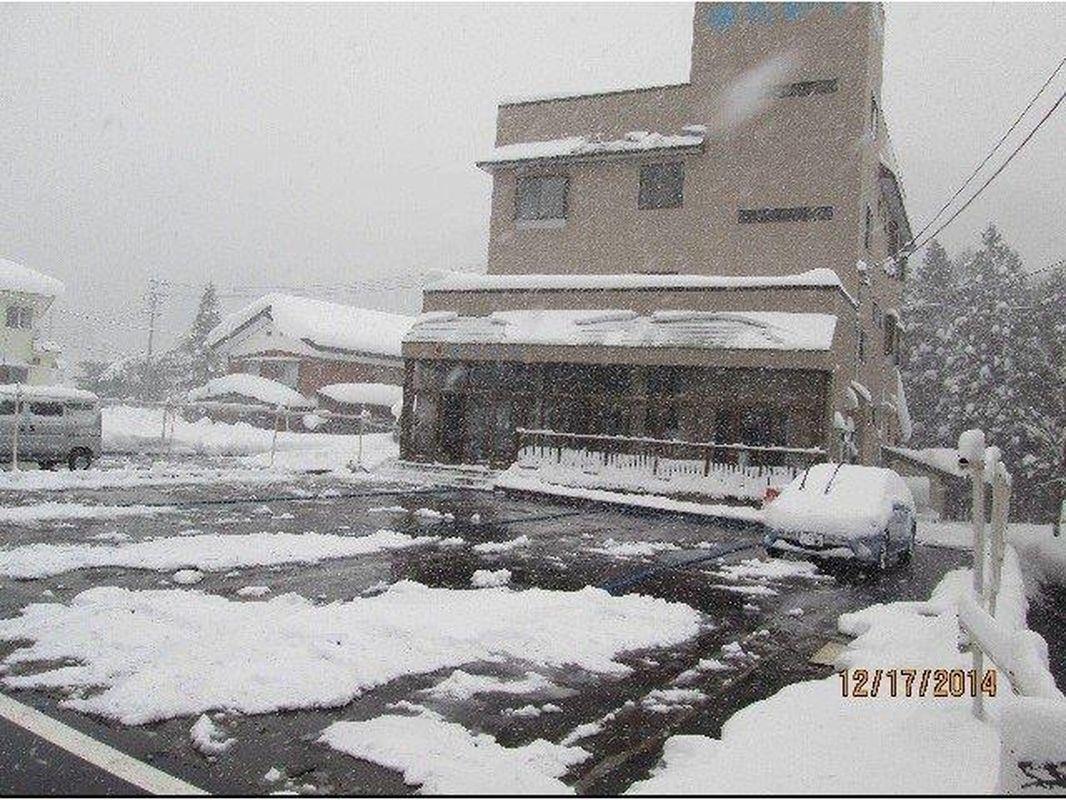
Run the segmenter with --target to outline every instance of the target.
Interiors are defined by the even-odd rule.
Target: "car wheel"
[[[76,449],[71,451],[68,458],[68,466],[71,471],[82,470],[86,470],[90,467],[92,459],[91,453],[83,449]]]

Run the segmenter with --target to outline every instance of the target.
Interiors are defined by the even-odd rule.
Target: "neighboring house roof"
[[[64,285],[61,281],[10,260],[0,258],[0,291],[6,291],[19,292],[40,295],[48,297],[56,297],[63,293]]]
[[[778,312],[732,312],[658,311],[646,316],[624,309],[609,310],[547,310],[495,312],[487,316],[460,316],[451,312],[438,312],[422,315],[404,341],[491,344],[529,344],[575,346],[649,347],[680,347],[753,350],[824,351],[831,347],[836,321],[834,315]]]
[[[97,395],[88,391],[66,386],[52,385],[3,384],[0,388],[0,395],[7,397],[13,397],[18,391],[22,399],[31,400],[78,401],[87,402],[95,402],[99,399]]]
[[[349,405],[363,405],[382,406],[390,408],[398,401],[402,399],[403,391],[402,387],[390,384],[378,383],[338,383],[320,387],[316,392],[321,396],[340,404]]]
[[[207,335],[206,344],[215,348],[259,319],[269,319],[278,333],[303,342],[313,348],[321,350],[400,357],[402,338],[414,321],[414,317],[359,308],[341,304],[295,296],[275,293],[266,295],[224,318],[222,322]]]
[[[684,129],[682,134],[672,135],[643,131],[628,132],[622,140],[599,141],[585,136],[576,136],[550,140],[515,143],[498,146],[484,158],[476,162],[479,167],[489,170],[493,168],[521,163],[551,160],[584,160],[615,156],[668,151],[673,152],[684,151],[701,152],[707,130],[700,125]]]
[[[679,289],[753,289],[789,287],[816,288],[822,287],[843,289],[839,276],[832,269],[818,268],[798,274],[778,276],[737,276],[686,274],[652,274],[630,273],[598,274],[507,274],[451,273],[426,287],[426,291],[439,292],[470,291],[601,290],[650,289],[656,290]]]
[[[218,401],[234,396],[245,398],[273,407],[279,405],[283,407],[300,409],[313,408],[314,404],[302,395],[284,384],[255,375],[235,373],[212,379],[202,386],[190,390],[186,396],[188,401]]]

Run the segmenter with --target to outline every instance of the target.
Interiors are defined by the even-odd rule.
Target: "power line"
[[[915,245],[913,250],[918,250],[938,235],[977,199],[981,194],[1010,163],[1014,158],[1028,143],[1042,126],[1057,109],[1066,97],[1066,92],[1064,92],[1030,132],[1012,152],[1003,163],[977,190],[974,194],[939,227],[919,244]]]
[[[1029,102],[1000,138],[967,178],[920,231],[912,236],[910,241],[902,249],[907,250],[925,233],[959,196],[989,161],[1026,115],[1066,63],[1066,58],[1063,58]]]

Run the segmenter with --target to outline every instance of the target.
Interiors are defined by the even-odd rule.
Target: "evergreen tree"
[[[205,288],[200,300],[191,328],[179,347],[188,357],[189,375],[178,383],[188,383],[189,387],[200,385],[219,373],[221,365],[217,355],[204,345],[208,335],[220,322],[222,318],[220,305],[214,285],[210,282]]]
[[[935,239],[926,250],[921,267],[911,276],[905,285],[902,314],[905,331],[901,368],[908,399],[908,405],[913,424],[912,447],[929,447],[941,445],[950,434],[950,422],[943,417],[942,398],[942,383],[950,346],[950,333],[955,311],[955,268],[945,249]]]

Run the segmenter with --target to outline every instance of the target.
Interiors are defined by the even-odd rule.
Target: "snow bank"
[[[215,347],[253,319],[261,315],[270,317],[275,332],[298,342],[304,342],[319,349],[329,349],[397,357],[401,356],[401,341],[414,319],[406,316],[354,307],[347,305],[272,292],[262,297],[224,318],[220,324],[207,335],[207,346]]]
[[[398,402],[402,402],[403,388],[399,386],[381,383],[337,383],[320,387],[317,391],[318,394],[337,403],[349,405],[363,405],[382,406],[390,408]]]
[[[787,486],[765,511],[764,521],[767,526],[780,531],[808,531],[825,533],[844,539],[854,539],[874,536],[888,525],[893,505],[898,503],[914,509],[914,500],[905,482],[894,472],[888,469],[847,464],[824,463],[815,465]]]
[[[54,297],[61,295],[65,288],[63,282],[8,259],[0,258],[0,291],[19,292]]]
[[[827,678],[790,685],[771,697],[743,709],[725,723],[719,739],[695,735],[673,736],[666,742],[662,762],[649,779],[629,788],[633,794],[703,793],[708,794],[991,794],[999,789],[1000,739],[995,726],[973,718],[970,697],[890,697],[888,690],[869,698],[842,698],[840,675]],[[958,598],[969,590],[971,576],[968,570],[956,570],[943,577],[929,601],[879,604],[839,618],[840,630],[856,637],[837,661],[837,668],[896,669],[971,669],[971,657],[959,651],[960,631],[956,616]],[[1014,553],[1009,549],[1004,566],[1004,591],[997,613],[997,621],[1024,631],[1025,599]],[[998,696],[986,702],[994,720],[1018,701],[1003,686]]]
[[[235,395],[273,407],[280,406],[287,409],[310,410],[314,408],[315,404],[287,385],[261,376],[239,373],[233,373],[209,380],[206,384],[189,391],[186,396],[189,402],[220,400]]]
[[[437,589],[403,580],[379,595],[320,605],[290,593],[263,601],[234,600],[190,590],[134,590],[102,586],[80,593],[67,604],[41,603],[27,606],[18,617],[0,621],[0,640],[33,642],[14,651],[3,661],[8,667],[53,661],[78,662],[30,674],[6,674],[2,680],[11,687],[51,687],[68,692],[64,706],[134,724],[222,708],[247,713],[344,705],[367,690],[405,675],[426,673],[483,660],[515,659],[530,665],[576,668],[619,675],[630,671],[614,659],[625,651],[674,645],[698,634],[701,614],[686,605],[633,594],[616,597],[591,587],[576,591],[488,589],[478,590]]]
[[[420,787],[420,793],[432,795],[549,795],[572,794],[573,790],[558,779],[572,765],[585,761],[591,754],[581,748],[557,745],[541,739],[516,748],[502,747],[492,736],[472,732],[457,724],[448,722],[433,712],[422,710],[418,716],[384,716],[361,722],[337,722],[325,729],[319,740],[342,752],[402,772],[406,784]]]
[[[534,672],[527,672],[524,677],[513,680],[504,680],[494,676],[476,675],[460,670],[454,670],[449,676],[429,689],[425,690],[425,694],[436,698],[457,701],[468,700],[478,694],[487,693],[495,693],[519,695],[548,694],[555,697],[569,694],[569,690],[562,689],[546,678]]]
[[[301,534],[264,532],[240,535],[207,534],[172,537],[112,545],[62,544],[34,543],[0,551],[0,574],[22,579],[38,578],[78,569],[97,567],[118,567],[166,571],[194,568],[203,571],[218,571],[248,566],[264,566],[293,563],[315,563],[321,560],[356,556],[436,542],[436,536],[413,537],[386,529],[366,536],[358,537],[307,532]]]

